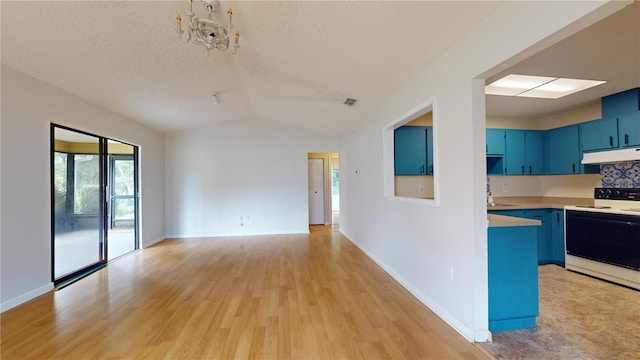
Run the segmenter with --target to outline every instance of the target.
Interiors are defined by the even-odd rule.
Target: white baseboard
[[[168,238],[164,236],[162,236],[151,240],[150,242],[143,242],[142,247],[142,248],[146,248],[158,243]]]
[[[281,235],[288,235],[309,234],[308,228],[305,230],[288,230],[269,232],[236,232],[218,233],[196,234],[177,234],[167,235],[166,238],[178,239],[199,238],[231,237],[246,236],[258,236]]]
[[[0,312],[3,312],[26,302],[48,292],[53,289],[53,283],[47,283],[47,284],[37,288],[19,296],[4,302],[0,304]]]
[[[350,239],[346,238],[355,245],[377,264],[395,280],[422,303],[450,326],[457,332],[470,342],[474,342],[479,338],[481,342],[484,335],[485,338],[487,334],[477,334],[470,328],[466,326],[431,298],[413,286],[394,270],[387,265],[371,253],[359,243]]]

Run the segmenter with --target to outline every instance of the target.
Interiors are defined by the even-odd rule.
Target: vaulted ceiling
[[[236,55],[180,42],[175,31],[175,14],[185,14],[186,1],[97,1],[1,2],[2,63],[110,110],[164,132],[168,132],[213,124],[258,119],[280,123],[319,132],[339,134],[352,128],[400,86],[432,62],[458,39],[470,31],[501,3],[496,1],[353,2],[333,1],[222,1],[220,16],[233,7],[235,28],[241,32],[240,47]],[[514,71],[536,75],[582,76],[605,79],[615,71],[615,84],[601,90],[623,89],[640,85],[638,46],[638,6],[637,2],[625,21],[637,21],[626,28],[618,19],[595,31],[555,49],[551,48],[515,66]],[[528,117],[540,115],[543,109],[553,112],[604,96],[596,91],[574,102],[555,103],[487,97],[487,110],[501,116]],[[610,41],[610,30],[626,31],[627,40]],[[219,91],[221,104],[214,106],[211,94]],[[346,98],[359,99],[352,108],[343,104]],[[193,9],[203,17],[205,12],[197,0]],[[601,56],[588,55],[599,50]]]

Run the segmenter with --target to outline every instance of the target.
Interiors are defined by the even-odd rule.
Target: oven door
[[[640,216],[581,211],[566,210],[566,250],[567,254],[640,271]]]

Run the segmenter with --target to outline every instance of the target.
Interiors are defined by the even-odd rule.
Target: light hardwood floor
[[[343,236],[329,227],[318,227],[309,235],[296,235],[169,240],[111,263],[108,267],[62,290],[49,293],[2,314],[1,359],[36,359],[59,358],[94,359],[138,358],[142,359],[179,358],[200,359],[213,358],[318,359],[357,358],[436,359],[491,359],[486,350],[465,340],[407,292]]]

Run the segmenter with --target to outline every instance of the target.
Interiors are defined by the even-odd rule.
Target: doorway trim
[[[131,146],[133,150],[134,172],[134,251],[139,249],[140,215],[139,169],[138,146],[121,141],[94,134],[54,123],[50,123],[50,175],[51,257],[51,280],[57,288],[63,287],[108,265],[108,239],[109,235],[108,212],[109,207],[107,203],[109,197],[107,193],[107,185],[109,181],[108,166],[108,142],[113,141]],[[71,271],[63,275],[56,274],[56,200],[55,177],[55,155],[58,151],[56,145],[56,129],[76,133],[84,136],[88,136],[96,139],[98,162],[98,201],[97,224],[99,228],[97,232],[98,257],[96,262]],[[67,171],[65,175],[66,197],[69,193],[69,187],[73,185],[69,178],[75,176],[69,173],[69,165],[67,165]],[[67,197],[65,201],[65,213],[69,212],[69,207],[74,205],[67,202],[74,200]],[[71,151],[66,152],[62,151],[68,155],[79,154]],[[78,144],[82,146],[87,144]]]
[[[308,155],[308,159],[324,159],[324,169],[323,173],[324,177],[324,225],[332,225],[332,214],[331,183],[331,159],[339,159],[339,153],[325,153],[309,152]]]

